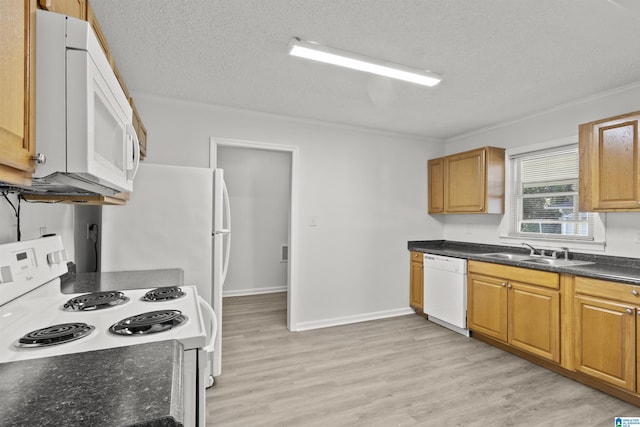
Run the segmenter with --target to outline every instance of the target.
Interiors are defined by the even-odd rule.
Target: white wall
[[[70,258],[74,259],[75,254],[74,247],[74,211],[72,205],[41,203],[30,203],[21,201],[20,218],[21,240],[27,240],[39,238],[43,234],[55,233],[61,236]],[[17,220],[13,210],[3,197],[0,200],[0,244],[14,242],[18,239],[16,230]],[[17,207],[17,195],[7,195],[12,203]]]
[[[298,286],[294,303],[297,308],[295,328],[307,328],[392,315],[407,311],[409,297],[407,240],[443,238],[443,227],[439,219],[426,215],[426,159],[445,154],[441,141],[368,131],[245,111],[136,94],[136,102],[149,133],[148,161],[153,163],[187,165],[207,167],[209,155],[209,137],[215,137],[278,144],[299,147],[298,237]],[[318,225],[310,228],[308,220],[317,216]]]
[[[624,113],[640,110],[640,84],[635,84],[568,104],[537,115],[451,139],[447,141],[446,152],[449,154],[487,145],[508,148],[519,147],[568,137],[577,136],[579,124]],[[449,215],[444,219],[446,239],[481,243],[500,244],[499,236],[500,232],[499,228],[502,215]],[[637,257],[640,246],[637,242],[640,231],[640,213],[607,213],[606,218],[606,246],[604,255]]]
[[[281,246],[288,243],[288,237],[291,185],[291,153],[268,150],[219,146],[217,152],[217,167],[224,169],[224,175],[230,198],[232,226],[230,260],[224,287],[224,296],[253,294],[287,290],[287,263],[281,262]]]

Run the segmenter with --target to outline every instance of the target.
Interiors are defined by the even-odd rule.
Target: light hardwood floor
[[[207,426],[522,426],[614,426],[615,416],[640,416],[640,409],[471,338],[467,338],[413,315],[303,332],[289,332],[286,328],[286,293],[224,298],[223,315],[223,372],[214,387],[207,391]]]

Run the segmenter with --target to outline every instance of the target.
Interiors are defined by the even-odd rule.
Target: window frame
[[[513,209],[519,209],[516,203],[514,207],[513,188],[519,181],[515,175],[516,171],[513,166],[513,157],[519,157],[533,152],[560,148],[578,144],[578,135],[574,136],[507,149],[505,155],[505,210],[500,227],[500,241],[505,244],[526,243],[545,249],[557,249],[562,246],[573,250],[604,251],[606,243],[606,231],[605,226],[606,214],[591,212],[594,216],[593,221],[593,240],[585,240],[585,238],[575,238],[564,236],[537,236],[533,235],[527,236],[513,234],[518,222],[512,219],[517,217],[512,214]]]

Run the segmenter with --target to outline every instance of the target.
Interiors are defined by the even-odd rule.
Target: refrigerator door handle
[[[229,197],[227,187],[223,180],[223,194],[225,207],[225,211],[227,222],[227,227],[224,231],[228,234],[230,234],[231,228],[231,217]],[[230,250],[231,240],[230,236],[227,236],[226,243],[224,264],[223,266],[221,286],[223,288],[228,270],[230,254]]]

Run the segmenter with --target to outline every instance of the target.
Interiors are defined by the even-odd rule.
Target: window
[[[578,206],[579,174],[578,148],[577,143],[567,146],[518,154],[510,157],[512,182],[511,192],[509,236],[521,238],[533,238],[594,241],[597,214],[580,212]]]

